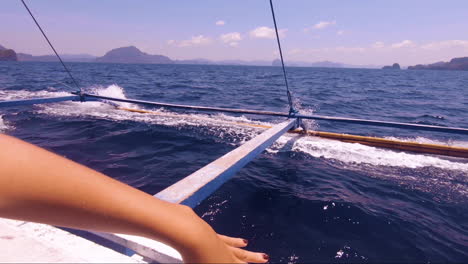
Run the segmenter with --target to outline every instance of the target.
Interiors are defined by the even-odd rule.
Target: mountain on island
[[[223,60],[215,61],[201,58],[184,60],[173,60],[166,56],[162,55],[153,55],[143,52],[134,46],[127,46],[129,47],[124,47],[113,49],[108,52],[103,56],[99,57],[87,54],[62,54],[60,55],[63,60],[67,62],[84,62],[115,63],[134,63],[157,64],[179,64],[212,65],[233,65],[256,66],[277,66],[282,64],[279,60],[272,61],[260,60],[253,60],[249,61],[245,60]],[[370,65],[351,65],[327,61],[315,62],[291,61],[287,61],[286,65],[290,67],[315,67],[338,68],[379,68],[382,66]],[[45,62],[59,62],[58,58],[54,55],[46,55],[36,56],[24,53],[15,53],[18,61]],[[3,55],[3,58],[13,59],[14,56],[9,53],[7,55]],[[0,51],[8,50],[6,48],[0,45]]]
[[[113,49],[105,54],[104,56],[96,58],[95,62],[114,63],[138,63],[159,64],[170,64],[175,63],[170,58],[162,55],[151,55],[143,52],[134,46],[130,46],[128,47],[124,47]]]
[[[21,61],[43,62],[57,62],[59,61],[56,55],[46,55],[34,56],[30,54],[20,53],[18,53],[18,60]],[[60,55],[62,59],[62,60],[70,62],[92,62],[94,61],[96,57],[88,54],[62,54]]]
[[[0,50],[0,61],[18,61],[17,55],[14,50],[10,49],[6,49],[4,50]]]
[[[448,62],[439,62],[426,65],[419,64],[414,66],[410,66],[409,65],[408,70],[468,70],[468,57],[462,57],[458,58],[454,58],[452,59]]]
[[[18,61],[17,55],[15,51],[12,49],[8,49],[3,46],[0,45],[0,61]]]
[[[180,60],[173,61],[177,64],[184,64],[211,65],[231,65],[256,66],[271,66],[271,62],[267,61],[257,60],[250,61],[240,60],[226,60],[216,61],[200,58],[196,58],[198,59]]]
[[[286,61],[285,66],[298,67],[313,67],[332,68],[343,68],[347,66],[343,65],[345,64],[328,61],[312,62],[290,61],[292,62],[287,62]],[[281,60],[277,59],[271,63],[271,66],[281,66]]]
[[[178,64],[188,64],[205,65],[214,64],[213,62],[207,59],[199,58],[195,59],[181,60],[175,60],[174,62]]]
[[[399,64],[397,63],[395,63],[391,66],[385,66],[381,69],[388,70],[400,70],[401,68]]]

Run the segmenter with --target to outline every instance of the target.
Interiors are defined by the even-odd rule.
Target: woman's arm
[[[239,248],[247,245],[246,240],[217,235],[211,227],[201,219],[188,207],[159,200],[154,197],[88,168],[23,141],[4,135],[0,135],[0,217],[24,220],[60,226],[105,232],[122,233],[143,236],[163,242],[177,249],[181,254],[185,262],[266,262],[269,258],[265,254],[246,251]]]

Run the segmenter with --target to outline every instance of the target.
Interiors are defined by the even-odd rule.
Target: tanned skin
[[[12,137],[0,134],[0,217],[36,222],[65,227],[96,231],[128,234],[142,236],[168,244],[180,252],[185,262],[192,263],[265,263],[269,259],[266,254],[247,251],[240,248],[247,246],[247,240],[219,235],[204,221],[195,214],[191,208],[182,205],[165,202],[86,167],[33,145]]]

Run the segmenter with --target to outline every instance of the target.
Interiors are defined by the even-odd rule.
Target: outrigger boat
[[[27,6],[22,0],[25,6],[76,86],[79,90],[67,96],[48,98],[35,98],[23,100],[0,101],[0,108],[73,101],[84,103],[92,101],[109,102],[122,102],[151,107],[162,107],[168,109],[178,109],[194,111],[215,112],[263,116],[274,116],[284,121],[273,126],[227,121],[218,121],[243,126],[255,127],[265,129],[262,133],[252,139],[153,196],[163,200],[195,207],[219,188],[238,171],[276,141],[280,137],[286,133],[301,133],[311,137],[320,137],[384,148],[422,153],[468,158],[468,148],[394,140],[372,137],[307,130],[303,124],[302,120],[312,120],[364,125],[450,133],[468,135],[468,128],[447,127],[384,121],[302,114],[294,108],[288,85],[272,1],[270,0],[271,9],[273,18],[289,104],[289,112],[279,112],[213,107],[173,104],[132,99],[117,98],[86,93],[82,90],[50,42]],[[160,262],[181,262],[180,255],[173,249],[161,243],[144,238],[119,234],[93,233],[99,236],[119,244],[133,251],[150,260]],[[126,108],[115,105],[117,110],[136,112],[143,114],[172,116],[178,118],[182,116],[148,110]]]

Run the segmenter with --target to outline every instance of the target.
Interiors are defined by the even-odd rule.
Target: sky
[[[162,54],[174,59],[188,59],[203,58],[213,60],[272,60],[278,58],[278,50],[273,29],[273,23],[268,0],[67,0],[25,0],[60,54],[87,54],[101,56],[111,49],[132,45],[149,54]],[[468,0],[462,0],[339,0],[273,0],[285,60],[310,62],[329,61],[358,65],[385,65],[397,62],[403,65],[411,65],[447,61],[454,57],[468,56]],[[15,51],[37,55],[53,54],[19,0],[2,0],[0,12],[0,44]]]

